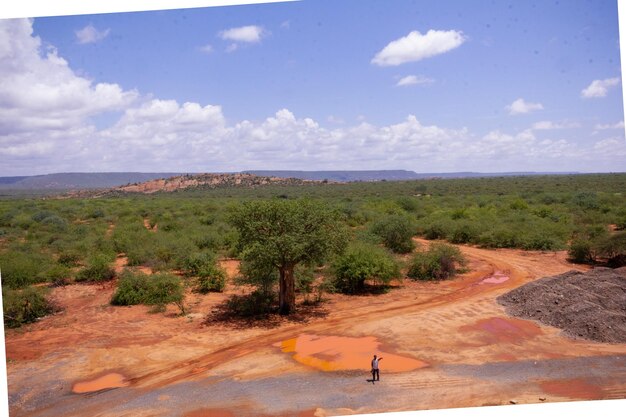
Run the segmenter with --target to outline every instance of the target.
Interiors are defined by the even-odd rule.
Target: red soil
[[[392,411],[422,408],[463,407],[516,398],[520,402],[537,402],[542,392],[521,396],[518,384],[493,385],[480,379],[454,379],[440,370],[440,365],[482,365],[500,361],[541,360],[626,354],[626,345],[598,343],[564,337],[558,329],[508,317],[496,297],[524,284],[540,278],[586,267],[568,264],[565,252],[548,253],[513,250],[491,250],[459,246],[469,260],[469,273],[441,283],[405,281],[386,294],[364,296],[326,295],[325,316],[304,321],[286,321],[276,328],[253,327],[243,328],[213,323],[204,325],[205,315],[239,289],[229,285],[225,293],[201,295],[188,291],[186,303],[191,314],[180,316],[176,307],[170,305],[165,314],[149,314],[146,306],[116,307],[108,305],[116,283],[59,287],[51,290],[51,296],[64,311],[20,329],[6,329],[7,368],[10,392],[29,391],[34,375],[52,369],[56,378],[65,381],[93,382],[97,378],[115,371],[125,375],[130,386],[127,393],[144,392],[182,382],[201,381],[209,377],[232,381],[251,380],[323,370],[361,368],[366,376],[373,353],[383,356],[381,372],[398,371],[384,380],[388,385],[429,391],[418,403],[409,395],[388,404],[366,404],[357,412]],[[593,380],[569,383],[573,390],[561,391],[568,383],[549,379],[532,382],[534,389],[539,385],[546,393],[567,398],[607,398],[611,389],[618,393],[626,384],[617,380],[613,386],[599,386]],[[241,404],[230,408],[207,408],[201,398],[181,409],[168,411],[189,417],[211,415],[228,417],[236,414]],[[333,387],[316,386],[315,395],[321,399],[335,395]],[[498,271],[506,271],[507,280],[482,286],[478,283],[496,276]],[[231,280],[237,272],[237,261],[221,262]],[[35,414],[20,404],[12,403],[12,416]],[[341,408],[327,411],[331,414],[345,414],[358,411]],[[293,416],[300,412],[323,415],[321,411],[298,410],[295,403]],[[104,409],[93,408],[89,415],[106,414]],[[321,339],[314,335],[333,335],[334,339]],[[52,409],[46,409],[47,416],[57,416]],[[158,401],[159,407],[167,407],[167,401]],[[80,409],[71,416],[81,415]],[[123,268],[123,260],[116,267]]]

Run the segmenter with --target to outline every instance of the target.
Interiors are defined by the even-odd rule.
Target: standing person
[[[378,358],[375,354],[371,362],[372,382],[381,380],[380,379],[379,374],[379,361],[383,359],[382,357]]]

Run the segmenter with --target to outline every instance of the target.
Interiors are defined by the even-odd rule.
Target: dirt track
[[[470,261],[470,272],[452,281],[437,283],[406,283],[386,294],[354,297],[332,295],[325,305],[328,315],[303,322],[287,322],[276,328],[253,327],[242,330],[227,326],[203,325],[203,316],[228,295],[239,291],[230,287],[226,294],[190,295],[191,315],[178,318],[172,306],[165,315],[147,313],[147,307],[114,307],[107,305],[114,286],[70,286],[55,290],[55,297],[66,311],[21,330],[6,333],[11,416],[153,416],[319,415],[506,404],[513,399],[519,403],[584,399],[626,398],[626,345],[604,344],[566,338],[558,329],[508,316],[494,298],[512,289],[538,278],[584,268],[566,263],[565,253],[546,253],[461,247]],[[368,382],[368,361],[355,370],[355,351],[349,337],[368,342],[380,355],[396,362],[381,362],[381,383]],[[74,384],[120,374],[119,388],[84,394],[71,393]],[[225,261],[230,274],[236,271],[236,261]],[[325,351],[311,343],[327,344]],[[402,366],[411,360],[411,370]]]

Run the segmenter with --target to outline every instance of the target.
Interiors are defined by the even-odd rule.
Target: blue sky
[[[38,18],[32,21],[0,20],[0,39],[9,44],[0,50],[0,128],[0,175],[21,175],[68,171],[233,171],[249,169],[409,169],[421,172],[477,171],[623,171],[626,166],[617,7],[616,1],[431,1],[307,0],[298,2],[166,11]]]

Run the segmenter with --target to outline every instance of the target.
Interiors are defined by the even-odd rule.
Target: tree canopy
[[[295,310],[295,288],[294,267],[299,264],[313,264],[322,262],[333,253],[343,251],[347,242],[345,230],[338,212],[325,204],[307,199],[290,200],[277,199],[246,202],[235,210],[230,217],[231,224],[239,231],[239,244],[243,260],[259,264],[270,264],[279,271],[279,313],[288,314]]]

